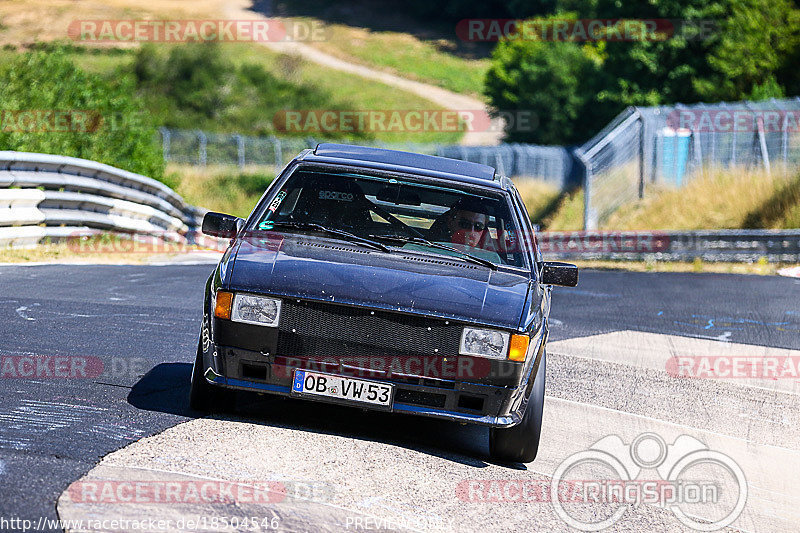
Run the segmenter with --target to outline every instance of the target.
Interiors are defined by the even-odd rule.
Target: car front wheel
[[[203,369],[204,365],[203,361],[202,344],[199,344],[196,357],[192,371],[190,393],[190,407],[194,410],[205,413],[212,412],[220,412],[233,411],[235,408],[235,391],[211,385],[208,382],[203,375]]]
[[[533,461],[537,454],[540,439],[543,411],[546,368],[546,358],[544,353],[535,377],[533,388],[525,401],[526,404],[522,421],[518,424],[509,428],[491,428],[490,433],[490,452],[492,457],[502,461],[527,463]]]

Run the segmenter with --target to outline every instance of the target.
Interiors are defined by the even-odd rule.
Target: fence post
[[[716,128],[711,128],[710,134],[711,136],[711,158],[710,160],[714,167],[717,167],[716,160],[716,149],[717,135]]]
[[[501,175],[506,175],[502,158],[497,150],[495,150],[495,163],[496,171]]]
[[[784,170],[784,174],[788,174],[788,120],[789,112],[785,112],[782,125],[782,155]]]
[[[160,127],[159,131],[162,137],[162,149],[164,161],[170,161],[170,142],[171,140],[170,135],[170,131],[164,127]]]
[[[586,168],[585,172],[584,193],[584,231],[593,231],[597,229],[597,223],[591,212],[591,183],[593,176],[591,165],[588,161],[585,161]]]
[[[238,165],[241,169],[245,167],[245,147],[243,137],[239,134],[235,134],[234,138],[237,144],[237,151]]]
[[[636,112],[638,116],[639,128],[639,144],[638,148],[639,170],[639,188],[638,195],[639,199],[644,199],[645,181],[645,123],[643,115],[637,107]]]
[[[768,174],[771,173],[771,168],[767,148],[764,129],[763,117],[759,116],[757,119],[757,132],[763,164],[765,169]]]
[[[701,175],[705,175],[702,163],[702,148],[700,140],[699,130],[696,124],[691,133],[692,147],[693,147],[695,163],[701,174]]]
[[[207,137],[203,131],[198,131],[199,147],[198,160],[199,158],[199,165],[205,166],[207,162]]]
[[[278,138],[273,136],[271,139],[273,143],[273,147],[275,155],[275,166],[279,168],[283,166],[282,163],[282,156],[281,143]]]

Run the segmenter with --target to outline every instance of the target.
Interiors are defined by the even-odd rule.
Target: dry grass
[[[600,225],[600,230],[676,230],[761,228],[768,229],[800,228],[800,173],[787,173],[778,169],[769,174],[761,170],[741,169],[706,169],[680,189],[649,186],[644,199],[625,203]],[[583,191],[579,190],[564,196],[556,210],[542,221],[542,227],[552,231],[570,231],[583,229]]]
[[[0,248],[0,264],[5,263],[17,264],[22,263],[67,263],[90,264],[150,264],[154,262],[169,262],[174,261],[178,258],[191,258],[195,252],[208,253],[200,248],[175,245],[173,249],[167,243],[151,251],[131,252],[122,251],[122,249],[104,252],[87,249],[83,249],[67,243],[52,243],[48,244],[41,244],[33,248]],[[165,250],[180,249],[180,252],[172,253],[165,253]]]
[[[134,0],[82,0],[77,2],[73,0],[2,0],[0,4],[0,20],[5,28],[0,31],[0,44],[25,45],[40,42],[69,39],[68,30],[70,23],[76,20],[105,20],[171,18],[198,18],[219,16],[222,4],[221,0],[198,0],[188,3],[183,0],[157,0],[144,3]],[[132,46],[128,43],[114,43],[114,46]]]
[[[794,266],[762,261],[750,263],[705,262],[699,259],[692,262],[640,261],[568,260],[577,265],[580,269],[601,270],[617,270],[637,272],[672,272],[695,273],[717,273],[763,275],[777,275],[777,271],[787,266]]]
[[[256,166],[248,166],[243,169],[227,166],[214,166],[202,167],[170,164],[165,171],[175,189],[188,203],[214,211],[222,212],[242,217],[248,216],[275,175],[277,170],[272,167]]]
[[[582,188],[564,193],[558,200],[558,205],[548,214],[542,219],[541,224],[542,228],[551,231],[573,231],[582,230],[584,226],[584,196]]]
[[[514,183],[520,194],[533,223],[540,224],[543,217],[552,211],[555,207],[561,195],[560,190],[551,184],[539,180],[531,179],[516,179]]]
[[[603,224],[603,229],[624,230],[653,230],[732,229],[754,227],[777,228],[800,227],[800,176],[774,172],[770,175],[760,170],[732,169],[710,169],[679,189],[648,189],[645,199],[624,205]]]

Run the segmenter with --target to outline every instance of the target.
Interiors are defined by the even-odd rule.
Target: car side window
[[[541,257],[533,228],[523,202],[517,190],[515,188],[512,195],[516,208],[520,214],[523,237],[525,244],[526,252],[536,270],[535,266],[542,261]]]

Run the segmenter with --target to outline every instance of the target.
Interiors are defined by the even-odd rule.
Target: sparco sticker
[[[333,191],[319,190],[319,199],[326,200],[333,200],[349,202],[353,202],[353,194],[344,192]]]

